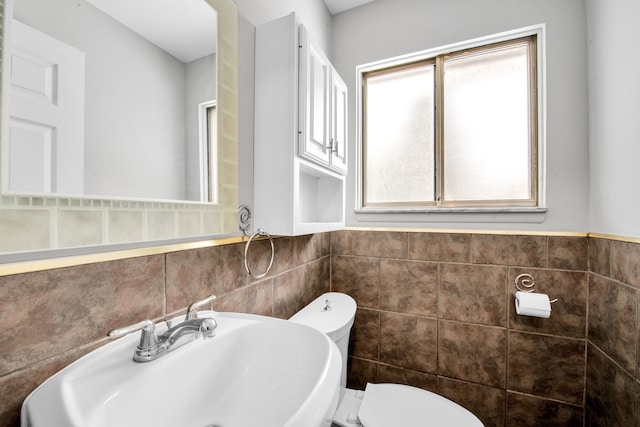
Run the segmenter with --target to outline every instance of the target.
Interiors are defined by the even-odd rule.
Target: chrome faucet
[[[174,326],[170,326],[165,332],[159,335],[156,332],[154,323],[150,320],[144,320],[138,323],[122,328],[112,330],[108,335],[111,337],[120,337],[141,330],[140,342],[134,352],[133,359],[136,362],[148,362],[156,359],[188,343],[201,337],[205,339],[213,337],[218,323],[212,317],[197,318],[197,312],[200,307],[214,300],[216,297],[212,295],[200,301],[193,303],[189,306],[185,320]]]

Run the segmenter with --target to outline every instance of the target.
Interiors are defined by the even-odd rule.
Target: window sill
[[[547,208],[535,207],[489,207],[485,208],[413,208],[397,209],[363,208],[355,210],[357,221],[368,222],[401,222],[405,223],[416,222],[455,222],[480,223],[484,222],[493,223],[542,223],[546,217]]]

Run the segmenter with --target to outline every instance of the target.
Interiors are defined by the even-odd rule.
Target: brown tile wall
[[[244,244],[237,244],[200,249],[30,273],[0,277],[0,426],[18,426],[20,406],[25,397],[43,381],[57,371],[88,352],[108,342],[106,335],[110,330],[148,318],[158,320],[184,313],[188,304],[212,294],[219,295],[213,307],[219,311],[239,311],[287,318],[330,287],[330,234],[275,239],[276,261],[271,272],[262,280],[253,280],[245,273],[243,263]],[[264,271],[269,259],[269,246],[264,242],[254,242],[250,252],[250,267],[257,273]]]
[[[350,387],[361,388],[368,382],[393,382],[413,385],[437,392],[465,406],[477,415],[486,426],[584,426],[585,377],[587,350],[587,316],[589,281],[588,264],[588,240],[584,237],[535,236],[357,231],[340,231],[332,234],[332,290],[349,293],[357,300],[358,308],[352,336],[349,379]],[[515,276],[528,272],[535,278],[537,290],[557,299],[550,319],[516,316],[513,299]]]
[[[319,294],[330,289],[351,294],[359,304],[352,336],[349,378],[351,387],[363,387],[367,381],[404,383],[439,392],[473,411],[488,426],[640,426],[640,244],[593,238],[575,237],[345,231],[328,234],[276,239],[276,261],[271,273],[261,280],[248,279],[242,264],[244,245],[238,244],[2,277],[0,281],[0,426],[18,426],[20,402],[43,380],[82,355],[106,343],[106,331],[145,318],[159,319],[184,312],[188,303],[213,293],[218,294],[215,310],[240,311],[287,318]],[[559,299],[549,320],[515,316],[512,295],[514,277],[525,272],[534,275],[537,289]],[[263,271],[268,261],[268,245],[257,241],[250,252],[250,264],[255,272]]]
[[[591,273],[589,285],[589,319],[587,356],[586,421],[588,426],[640,426],[640,244],[597,238],[589,238],[589,261]]]

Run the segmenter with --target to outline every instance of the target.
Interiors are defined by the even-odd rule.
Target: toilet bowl
[[[321,295],[288,320],[315,328],[328,335],[337,345],[341,353],[342,362],[340,402],[333,418],[334,425],[345,427],[422,427],[429,426],[482,427],[483,425],[473,414],[461,406],[437,394],[414,387],[397,384],[367,384],[365,391],[346,389],[346,376],[349,336],[354,320],[357,306],[355,300],[344,293],[331,292]]]

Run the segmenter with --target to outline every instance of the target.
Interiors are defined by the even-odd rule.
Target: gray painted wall
[[[640,29],[637,22],[640,15],[640,3],[636,0],[586,0],[588,24],[590,135],[590,231],[640,238],[640,199],[638,188],[640,181],[640,145],[639,141],[640,129],[640,82],[636,74],[640,68],[640,58],[637,54],[637,42],[640,38]]]
[[[589,194],[586,19],[584,0],[482,0],[378,0],[335,16],[333,20],[333,63],[346,82],[350,90],[349,127],[350,131],[349,170],[347,189],[347,226],[398,226],[431,228],[502,229],[560,231],[588,231],[588,198]],[[541,222],[520,222],[527,217],[520,215],[485,215],[480,218],[473,215],[398,215],[395,221],[372,221],[371,216],[355,214],[356,128],[355,103],[356,65],[541,23],[546,23],[547,37],[546,49],[547,113],[546,165],[547,169],[547,213]]]
[[[640,132],[640,105],[635,101],[640,95],[640,83],[633,74],[640,66],[640,58],[632,54],[640,32],[635,21],[640,14],[640,4],[634,0],[485,0],[378,0],[372,3],[337,15],[325,29],[324,35],[313,35],[317,39],[330,36],[332,47],[326,51],[350,88],[350,169],[347,199],[347,220],[349,226],[411,226],[431,228],[444,228],[585,231],[640,237],[640,199],[635,188],[640,180],[640,169],[637,165],[640,154],[637,136]],[[474,222],[461,219],[448,223],[446,218],[436,221],[368,221],[355,214],[355,67],[359,64],[538,23],[547,23],[547,131],[546,154],[547,180],[546,186],[548,211],[542,223]],[[293,1],[278,0],[262,6],[264,16],[258,16],[258,10],[253,9],[253,24],[283,15],[296,8]],[[241,14],[259,0],[237,0]],[[241,150],[245,149],[244,157],[248,159],[247,139],[241,140]],[[245,195],[252,193],[251,185],[246,185]],[[241,78],[241,89],[247,80]],[[243,169],[241,176],[249,173]]]

